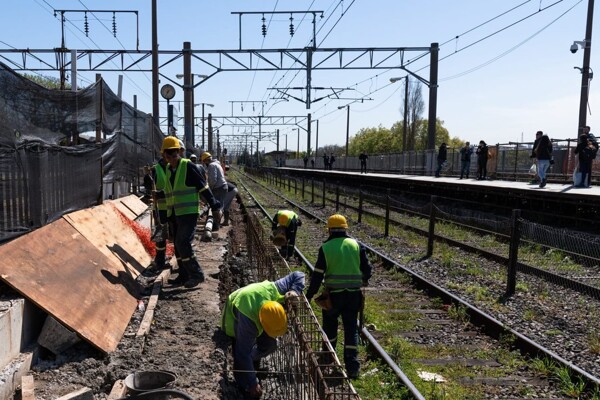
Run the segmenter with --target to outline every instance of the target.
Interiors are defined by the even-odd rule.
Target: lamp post
[[[349,153],[349,132],[350,112],[350,106],[349,104],[345,106],[338,106],[338,110],[339,109],[347,108],[347,120],[346,133],[345,154],[345,160],[344,164],[345,164],[344,168],[347,169],[347,165]]]
[[[300,133],[300,129],[298,128],[296,128],[297,132],[297,148],[296,157],[294,158],[298,159],[299,157],[299,153]]]
[[[570,49],[572,53],[576,53],[580,45],[584,50],[583,64],[581,70],[582,76],[579,114],[578,125],[578,136],[583,133],[583,129],[586,125],[587,111],[589,92],[589,83],[591,79],[590,68],[591,48],[592,32],[593,18],[594,0],[589,0],[588,3],[587,17],[585,39],[582,41],[575,41],[572,45]]]
[[[390,83],[394,83],[400,80],[405,79],[405,89],[404,102],[403,125],[403,131],[402,152],[406,151],[407,132],[408,114],[408,96],[409,88],[408,83],[409,83],[408,79],[408,75],[404,76],[406,77],[390,78]]]
[[[185,74],[176,74],[176,78],[180,79],[184,79],[184,83],[183,87],[184,91],[184,111],[185,127],[184,134],[186,147],[188,147],[191,152],[191,148],[195,147],[193,130],[194,112],[194,77],[197,76],[203,80],[209,77],[206,75],[194,74],[192,73],[188,75],[189,77],[189,83],[185,84],[187,79]]]

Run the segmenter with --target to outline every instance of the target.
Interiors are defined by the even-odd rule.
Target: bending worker
[[[329,291],[332,306],[331,310],[322,310],[323,329],[334,350],[337,342],[338,320],[341,314],[344,331],[344,361],[346,370],[349,377],[355,379],[359,374],[357,318],[364,301],[361,287],[368,285],[372,270],[367,257],[365,248],[356,241],[348,236],[346,231],[348,225],[345,217],[338,214],[330,216],[327,222],[329,237],[320,248],[306,297],[310,301],[317,292],[324,279],[325,290]]]
[[[284,308],[281,303],[287,298],[294,298],[303,291],[305,284],[305,277],[302,272],[296,271],[274,282],[266,281],[251,284],[237,290],[230,294],[224,306],[221,327],[224,332],[233,339],[234,377],[246,394],[252,398],[259,398],[262,394],[262,390],[255,373],[259,368],[261,358],[273,353],[277,347],[277,342],[276,338],[285,334],[287,330],[287,316]]]
[[[278,238],[278,230],[285,230],[285,239],[286,243],[274,241],[276,245],[280,246],[280,254],[287,259],[290,256],[294,254],[294,251],[297,228],[301,226],[302,222],[297,214],[290,210],[280,210],[273,216],[272,227],[273,237]]]
[[[162,149],[163,156],[168,163],[165,180],[165,192],[167,203],[167,215],[170,231],[173,237],[176,254],[181,260],[178,277],[175,283],[183,283],[186,288],[194,287],[204,281],[204,275],[192,249],[192,243],[194,238],[199,211],[199,194],[209,204],[214,213],[220,214],[221,203],[215,199],[198,167],[188,159],[182,158],[179,153],[181,146],[180,142],[176,137],[168,136],[163,140]]]

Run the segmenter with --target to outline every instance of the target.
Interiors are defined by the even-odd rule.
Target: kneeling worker
[[[344,332],[344,361],[346,370],[349,377],[354,379],[359,376],[360,364],[358,360],[358,341],[357,320],[358,314],[362,307],[364,299],[361,290],[361,286],[367,286],[372,272],[366,253],[366,249],[354,239],[349,237],[346,231],[348,225],[345,217],[338,213],[329,217],[327,224],[329,236],[320,248],[306,297],[309,302],[317,292],[323,280],[325,288],[329,293],[332,305],[331,309],[322,311],[322,327],[334,350],[337,342],[338,324],[338,317],[342,317]]]
[[[280,247],[280,254],[287,259],[294,254],[294,251],[297,228],[301,226],[302,222],[297,214],[290,210],[280,210],[273,216],[272,226],[272,230],[274,238],[274,244]],[[282,237],[283,232],[285,232],[285,237]]]
[[[281,303],[287,298],[296,296],[304,290],[305,277],[302,272],[296,271],[274,282],[265,281],[248,285],[237,290],[230,294],[224,306],[222,317],[221,329],[229,336],[233,338],[234,375],[236,380],[248,396],[252,398],[259,398],[262,394],[262,389],[256,377],[256,371],[259,367],[260,359],[274,352],[277,347],[276,337],[284,335],[287,330],[287,315]]]

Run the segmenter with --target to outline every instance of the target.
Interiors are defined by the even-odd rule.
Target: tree
[[[420,124],[422,115],[425,108],[422,92],[422,87],[420,82],[411,83],[409,78],[407,82],[408,86],[408,101],[406,102],[408,106],[407,115],[407,142],[404,148],[409,151],[415,149],[418,128]],[[402,105],[400,110],[402,116],[405,112],[404,108],[405,100],[404,91],[401,97],[401,103]],[[403,121],[400,127],[403,127]]]
[[[41,86],[42,86],[48,89],[56,90],[60,89],[60,79],[52,77],[41,75],[37,75],[25,73],[21,75],[27,79],[36,83]],[[71,85],[67,83],[65,85],[67,90],[71,90]]]
[[[356,135],[351,138],[349,145],[349,155],[357,156],[363,151],[373,154],[378,153],[388,153],[400,151],[401,145],[401,137],[395,136],[391,130],[380,125],[378,128],[362,128]]]

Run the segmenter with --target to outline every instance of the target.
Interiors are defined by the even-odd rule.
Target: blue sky
[[[193,49],[234,49],[238,47],[238,17],[230,12],[323,10],[325,17],[317,22],[319,48],[395,47],[427,47],[433,42],[441,43],[437,114],[452,135],[473,142],[482,139],[489,143],[506,143],[510,141],[533,140],[535,131],[542,130],[554,138],[576,137],[582,74],[573,67],[582,67],[583,50],[573,54],[568,50],[574,40],[584,40],[588,1],[581,0],[353,0],[279,0],[214,1],[194,0],[158,0],[158,33],[160,50],[180,50],[185,40],[191,42]],[[306,115],[309,111],[319,122],[319,144],[344,144],[346,132],[346,110],[337,108],[349,104],[348,100],[323,100],[313,104],[310,111],[299,101],[280,102],[270,99],[276,95],[268,87],[305,86],[305,72],[222,72],[196,88],[195,102],[213,103],[212,115],[232,115],[232,101],[266,101],[266,115]],[[60,46],[61,25],[51,9],[139,10],[140,49],[151,49],[151,0],[20,0],[2,2],[0,48],[48,49]],[[345,97],[374,99],[351,104],[350,135],[363,127],[388,126],[401,119],[400,106],[403,83],[390,84],[389,78],[406,75],[402,70],[313,71],[312,86],[348,87]],[[67,15],[66,46],[73,49],[135,49],[135,19],[129,14],[117,14],[117,41],[111,33],[112,15],[98,14],[104,25],[89,15],[90,39],[83,34],[83,14],[73,13]],[[269,27],[267,36],[262,39],[260,15],[244,15],[242,32],[244,48],[282,49],[306,47],[312,35],[311,22],[296,14],[294,37],[289,36],[289,15],[266,16]],[[128,72],[125,76],[123,91],[125,101],[132,103],[133,95],[138,95],[138,108],[152,113],[150,73]],[[600,106],[595,83],[591,80],[588,121],[594,133]],[[259,104],[246,103],[243,112],[239,102],[233,105],[235,115],[258,115]],[[181,58],[160,71],[175,80],[175,75],[184,71]],[[297,132],[292,127],[280,127],[281,135],[288,135],[288,148],[296,150]],[[115,93],[118,80],[116,73],[102,73]],[[94,80],[94,72],[80,74],[83,85]],[[193,73],[208,74],[198,62],[192,65]],[[267,151],[275,149],[274,142],[264,141],[259,146]],[[300,151],[306,149],[306,135],[300,132]],[[592,46],[591,69],[600,51]],[[175,100],[183,100],[183,90],[177,89]],[[224,133],[238,133],[238,128],[223,128]],[[427,56],[414,70],[428,65]],[[166,116],[166,106],[161,102],[161,116]],[[428,78],[427,68],[418,73]],[[427,107],[427,90],[424,86],[423,92]],[[275,128],[264,127],[268,133]]]

